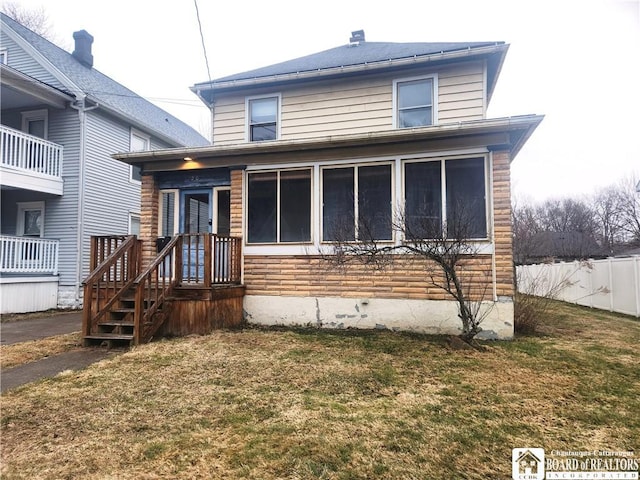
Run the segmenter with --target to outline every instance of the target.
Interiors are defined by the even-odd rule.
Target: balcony
[[[5,126],[0,124],[0,172],[2,176],[2,187],[18,188],[57,195],[63,195],[62,165],[63,157],[63,150],[62,146]]]
[[[0,274],[35,275],[58,275],[58,263],[59,241],[47,239],[26,237],[19,237],[0,235]]]

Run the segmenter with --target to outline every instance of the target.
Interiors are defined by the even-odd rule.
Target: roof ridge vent
[[[351,34],[350,42],[349,46],[358,46],[361,42],[365,42],[365,34],[364,30],[359,30],[355,31],[352,31]]]

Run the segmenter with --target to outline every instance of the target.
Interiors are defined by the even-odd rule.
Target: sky
[[[209,138],[209,112],[188,88],[196,83],[276,63],[347,44],[352,31],[363,29],[368,41],[395,42],[502,41],[511,44],[487,113],[488,119],[535,113],[546,117],[512,163],[512,194],[518,202],[538,202],[550,198],[589,196],[600,189],[633,175],[640,180],[640,0],[405,0],[401,2],[373,0],[324,0],[320,1],[262,0],[197,0],[205,49],[200,35],[195,0],[13,0],[25,9],[44,8],[57,43],[70,52],[73,48],[72,32],[85,28],[93,37],[94,68],[162,107]]]

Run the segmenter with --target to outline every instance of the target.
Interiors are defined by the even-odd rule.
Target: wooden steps
[[[134,320],[135,310],[135,290],[131,289],[123,293],[119,300],[95,326],[90,334],[83,337],[84,346],[107,346],[108,348],[130,346],[134,345],[135,333],[135,324]],[[144,307],[147,308],[154,303],[149,300],[144,298]],[[161,313],[161,308],[157,311]]]

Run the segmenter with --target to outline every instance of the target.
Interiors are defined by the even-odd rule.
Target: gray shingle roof
[[[370,63],[429,55],[444,52],[451,52],[476,48],[485,46],[500,45],[505,42],[457,42],[435,43],[407,43],[373,42],[364,41],[355,46],[345,45],[272,65],[236,74],[215,79],[213,83],[257,78],[320,70],[338,67],[360,65]],[[207,85],[207,81],[197,85]]]
[[[14,31],[43,55],[62,73],[68,78],[90,98],[107,107],[153,133],[173,142],[177,146],[203,146],[210,143],[194,129],[182,121],[138,95],[94,68],[85,67],[69,53],[28,29],[4,14],[0,18]]]

